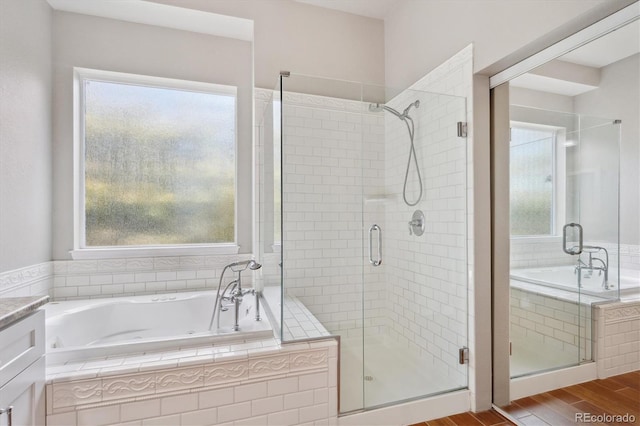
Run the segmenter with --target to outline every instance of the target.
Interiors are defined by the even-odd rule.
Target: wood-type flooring
[[[545,426],[606,425],[640,425],[640,370],[604,379],[599,379],[515,400],[508,406],[500,408],[514,418],[516,423],[511,422],[493,410],[476,413],[468,412],[415,424],[410,426],[502,426],[506,425]]]

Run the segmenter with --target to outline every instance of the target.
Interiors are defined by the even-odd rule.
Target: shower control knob
[[[424,213],[420,210],[415,210],[412,216],[412,220],[408,222],[409,234],[412,235],[420,236],[424,233],[425,229],[425,218]]]

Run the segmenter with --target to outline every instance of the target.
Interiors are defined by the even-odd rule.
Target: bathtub
[[[619,276],[619,285],[618,282],[618,272],[615,270],[609,271],[609,289],[603,289],[604,274],[595,271],[590,275],[583,269],[582,274],[580,293],[582,294],[610,299],[615,298],[632,295],[640,292],[640,271],[636,270],[629,270],[621,269]],[[511,270],[510,279],[516,280],[574,292],[578,293],[577,276],[574,266],[556,266],[558,267],[522,269],[515,269]]]
[[[261,321],[255,321],[255,296],[246,295],[240,307],[239,331],[233,331],[234,307],[220,314],[220,329],[208,330],[215,301],[215,291],[202,292],[192,292],[56,302],[45,305],[47,364],[59,364],[67,361],[136,353],[207,344],[211,345],[215,342],[273,337],[273,329],[264,315]]]

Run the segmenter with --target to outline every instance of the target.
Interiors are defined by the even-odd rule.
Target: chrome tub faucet
[[[221,311],[226,311],[233,305],[235,309],[234,316],[234,331],[240,330],[239,323],[239,319],[240,305],[245,294],[252,293],[256,295],[256,302],[259,303],[259,294],[253,289],[242,289],[242,272],[248,269],[253,270],[261,269],[262,265],[253,260],[248,260],[231,263],[225,266],[220,277],[218,289],[216,296],[209,328],[211,330],[217,314],[217,328],[219,328]],[[237,278],[226,285],[222,293],[220,291],[224,275],[227,269],[237,273]],[[258,305],[256,306],[256,321],[260,321]]]
[[[595,246],[583,245],[583,251],[578,257],[577,264],[574,272],[578,274],[578,287],[582,287],[581,279],[583,270],[587,271],[587,278],[591,277],[594,271],[599,271],[600,276],[604,271],[604,277],[602,287],[606,290],[613,288],[609,284],[609,256],[606,248],[599,246]],[[588,253],[588,258],[587,263],[581,259],[582,253]],[[600,257],[594,256],[594,254],[598,255],[602,252],[604,255],[604,259]]]

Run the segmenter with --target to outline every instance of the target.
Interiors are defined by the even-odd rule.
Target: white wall
[[[542,37],[583,13],[600,6],[620,7],[628,3],[622,0],[565,0],[561,1],[547,0],[433,0],[427,1],[407,0],[385,21],[385,80],[387,86],[405,88],[470,43],[474,43],[474,71],[478,72]],[[535,53],[540,47],[529,53]]]
[[[280,71],[285,70],[295,73],[376,84],[384,84],[384,26],[383,21],[308,5],[289,0],[244,0],[222,1],[198,0],[152,0],[158,3],[162,3],[254,20],[255,83],[258,88],[274,88]]]
[[[640,245],[640,190],[640,105],[638,98],[640,91],[640,82],[638,78],[640,74],[640,54],[636,54],[601,69],[601,77],[599,88],[578,96],[574,97],[574,112],[589,116],[622,120],[620,152],[620,243]]]
[[[44,1],[4,0],[0,2],[0,213],[0,272],[11,270],[47,261],[51,259],[51,41],[51,9]]]
[[[247,42],[176,30],[70,13],[55,11],[53,20],[54,54],[53,157],[54,171],[53,204],[54,216],[53,239],[54,243],[53,254],[55,260],[69,259],[68,251],[73,246],[73,67],[79,67],[238,86],[238,125],[237,188],[239,196],[237,202],[238,241],[241,253],[251,253],[251,232],[252,210],[251,192],[252,164],[252,103],[251,43]]]
[[[554,111],[573,113],[573,97],[535,90],[518,87],[510,86],[509,91],[509,99],[511,105],[518,105]]]

